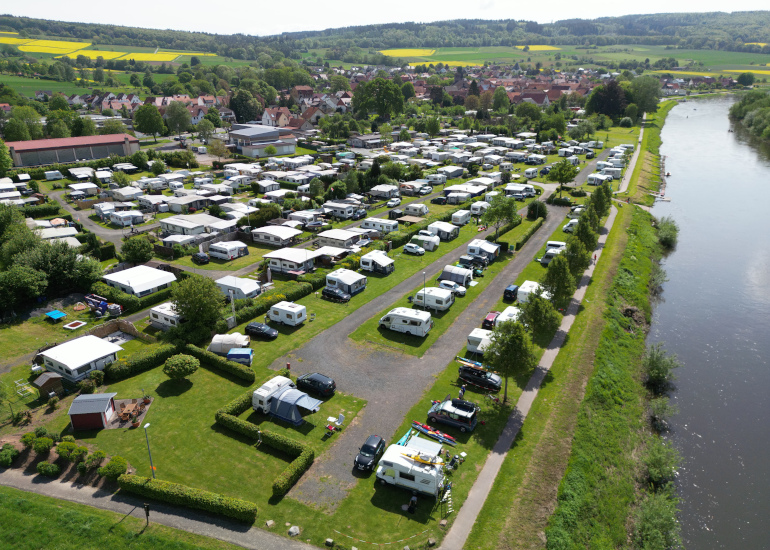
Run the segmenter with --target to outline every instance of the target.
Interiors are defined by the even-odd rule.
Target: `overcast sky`
[[[649,0],[643,4],[592,0],[555,0],[547,3],[535,2],[514,2],[510,0],[427,0],[422,2],[410,0],[392,0],[385,2],[321,2],[317,0],[293,0],[289,2],[237,2],[213,3],[209,1],[191,0],[182,3],[157,1],[135,0],[125,4],[74,4],[57,0],[35,0],[4,5],[3,11],[12,15],[57,20],[207,32],[222,34],[242,33],[256,35],[270,35],[284,32],[327,29],[347,26],[408,21],[425,22],[455,19],[503,19],[534,20],[542,23],[571,18],[591,18],[642,13],[733,11],[764,10],[768,8],[768,0],[736,0],[728,3],[706,0],[675,3],[668,0]]]

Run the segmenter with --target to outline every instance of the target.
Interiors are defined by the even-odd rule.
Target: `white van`
[[[542,288],[540,284],[533,281],[526,280],[519,288],[517,298],[520,303],[526,303],[531,295],[537,292],[541,292],[541,296],[547,299],[551,299],[551,295],[547,292],[542,290]]]
[[[579,221],[578,219],[570,219],[567,224],[564,225],[562,229],[563,232],[572,233],[577,225]]]
[[[282,393],[285,389],[290,388],[295,389],[296,385],[288,378],[281,376],[276,376],[264,384],[259,388],[253,392],[252,399],[252,406],[255,411],[268,414],[270,410],[270,404],[273,397]]]
[[[578,219],[585,211],[585,207],[581,206],[577,206],[579,207],[573,207],[569,213],[567,214],[567,218],[572,219]]]
[[[547,241],[546,245],[546,249],[566,249],[567,245],[567,243],[562,241]]]
[[[424,289],[421,289],[415,294],[413,303],[418,306],[421,306],[439,311],[444,311],[449,309],[455,300],[454,293],[449,290],[436,287],[428,287]]]
[[[307,319],[306,306],[286,301],[282,301],[272,306],[268,312],[268,318],[280,324],[292,326],[297,326]]]
[[[433,326],[433,322],[430,313],[423,311],[403,307],[399,307],[392,310],[380,319],[379,326],[385,328],[395,331],[414,335],[415,336],[425,337]]]
[[[463,226],[469,223],[471,219],[471,212],[468,210],[459,210],[452,215],[451,222],[454,225]]]
[[[538,169],[536,168],[529,168],[524,171],[524,176],[529,179],[537,178],[538,174]]]
[[[558,248],[552,248],[546,250],[545,254],[538,260],[543,266],[547,267],[554,258],[563,252],[566,249]]]

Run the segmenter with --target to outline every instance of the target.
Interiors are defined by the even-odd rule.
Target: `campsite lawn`
[[[120,514],[20,490],[9,487],[0,487],[0,540],[4,540],[7,547],[22,550],[38,548],[55,548],[63,550],[91,548],[107,548],[172,550],[234,550],[241,547],[218,540],[175,529],[153,522],[147,525],[137,510],[130,518]],[[55,529],[40,529],[41,525],[57,526]]]
[[[411,355],[422,356],[449,327],[464,309],[464,305],[473,301],[504,268],[514,256],[507,253],[502,255],[484,271],[484,277],[476,279],[477,285],[468,287],[466,297],[458,297],[448,311],[440,312],[431,312],[434,325],[427,337],[424,338],[392,331],[379,327],[379,319],[394,307],[402,306],[409,307],[408,296],[412,296],[422,288],[422,284],[403,296],[397,301],[371,318],[349,336],[357,342],[397,349]],[[504,235],[506,241],[515,242],[530,226],[532,222],[526,221]],[[426,286],[436,286],[434,280],[426,281]],[[420,309],[416,304],[413,308]]]
[[[235,271],[253,264],[258,264],[261,260],[263,255],[275,250],[274,248],[263,247],[248,243],[244,243],[248,245],[249,254],[232,260],[221,260],[210,256],[210,263],[202,265],[196,264],[192,261],[192,256],[185,256],[178,258],[170,263],[173,265],[183,266],[203,270],[220,270]]]

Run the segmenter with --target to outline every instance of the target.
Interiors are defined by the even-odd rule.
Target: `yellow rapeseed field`
[[[101,56],[106,60],[116,59],[126,55],[126,52],[100,51],[101,50],[78,50],[65,55],[73,59],[80,55],[86,56],[90,59],[94,60]],[[58,57],[64,57],[63,55]]]
[[[554,46],[545,45],[529,45],[529,51],[556,51],[562,49]],[[525,46],[516,46],[517,50],[518,49],[524,50]]]
[[[422,49],[416,48],[414,49],[396,49],[382,50],[378,53],[382,53],[384,55],[392,57],[421,57],[430,56],[434,54],[436,50],[434,49]]]
[[[756,70],[752,69],[750,70],[726,70],[723,72],[730,73],[741,73],[748,72],[753,73],[759,75],[770,75],[770,70]]]
[[[37,53],[42,53],[67,54],[87,47],[91,45],[91,43],[79,42],[72,42],[48,40],[35,40],[19,47],[21,51]]]
[[[30,39],[25,39],[12,37],[0,36],[0,44],[5,44],[18,45],[27,43],[31,41]]]
[[[767,45],[767,43],[753,42],[749,43],[745,43],[748,45],[757,45],[761,47],[763,47]]]
[[[151,62],[149,61],[168,62],[173,61],[182,54],[176,53],[162,52],[154,53],[142,52],[140,53],[128,53],[120,59],[126,60],[133,59],[136,61],[142,61]]]

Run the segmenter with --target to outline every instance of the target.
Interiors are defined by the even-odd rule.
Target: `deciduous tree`
[[[580,170],[565,158],[553,166],[546,177],[550,181],[559,183],[559,197],[561,197],[561,186],[573,182]]]
[[[191,115],[184,103],[177,101],[172,101],[168,106],[165,113],[166,117],[166,123],[171,133],[177,133],[181,138],[181,133],[186,131],[190,127],[191,121]]]
[[[546,273],[541,284],[544,290],[550,293],[553,301],[556,306],[566,306],[576,289],[576,282],[570,271],[569,263],[566,257],[562,253],[553,258],[549,264]]]
[[[490,343],[484,352],[484,360],[491,368],[499,373],[505,380],[503,403],[507,402],[508,382],[509,377],[525,373],[538,365],[531,340],[524,327],[521,323],[510,321],[498,323],[490,337]]]
[[[563,254],[567,259],[570,272],[578,282],[582,275],[589,266],[591,262],[591,256],[581,241],[572,235],[567,241],[567,247]]]
[[[209,335],[211,329],[221,317],[222,297],[220,290],[212,278],[194,275],[184,279],[175,286],[172,291],[172,301],[176,311],[188,321],[182,325],[184,332],[194,340],[199,340]]]
[[[199,138],[208,142],[213,134],[215,130],[214,124],[208,120],[204,119],[197,124],[196,129],[198,133]]]
[[[556,310],[551,301],[542,296],[541,290],[529,295],[528,301],[521,305],[521,316],[520,321],[530,328],[536,337],[544,336],[549,338],[555,333],[559,326],[561,321],[561,316]]]
[[[125,261],[136,264],[143,264],[151,260],[153,256],[153,245],[146,237],[141,235],[129,238],[122,244],[121,253]]]
[[[510,100],[507,94],[506,88],[502,86],[498,86],[495,90],[493,98],[493,109],[496,111],[508,111],[510,104]]]
[[[517,212],[517,207],[516,200],[512,197],[507,197],[500,193],[494,197],[486,211],[481,215],[481,220],[484,225],[495,227],[495,239],[497,239],[499,228],[516,221],[521,221],[521,218]]]
[[[223,141],[219,139],[214,139],[209,142],[208,149],[209,154],[217,157],[220,162],[222,158],[226,158],[230,156],[230,152]]]
[[[162,134],[165,128],[163,119],[157,107],[153,104],[146,104],[139,107],[136,112],[134,118],[134,126],[136,130],[144,134],[152,135],[157,143],[157,135]]]
[[[13,167],[13,161],[11,157],[8,149],[4,141],[0,138],[0,178],[5,177],[7,172]]]

